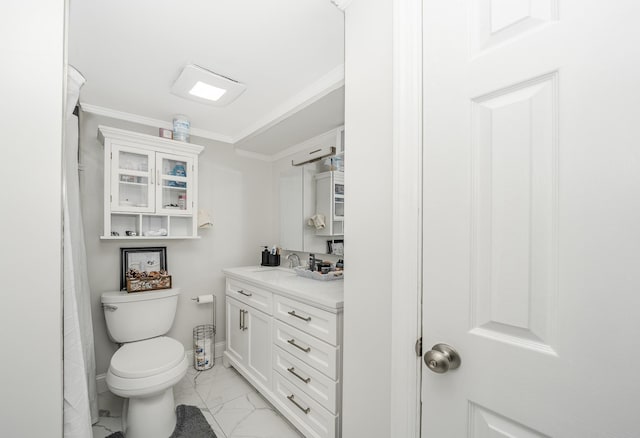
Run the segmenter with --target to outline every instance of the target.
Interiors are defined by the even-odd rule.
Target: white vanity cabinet
[[[108,127],[99,126],[98,136],[104,146],[104,228],[103,239],[188,238],[197,238],[197,188],[198,154],[204,150],[201,146]],[[166,230],[166,235],[161,235],[160,230]]]
[[[232,365],[251,383],[293,424],[308,438],[337,438],[341,436],[340,428],[342,383],[342,281],[321,282],[296,276],[284,269],[248,267],[223,270],[227,276],[226,296],[227,320],[226,335],[227,343],[224,359],[225,365]],[[265,361],[269,358],[269,377],[265,375]],[[261,333],[252,336],[253,331]]]

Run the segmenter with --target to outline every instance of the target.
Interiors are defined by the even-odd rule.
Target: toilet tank
[[[109,336],[114,342],[125,343],[161,336],[169,331],[173,323],[176,311],[179,292],[177,288],[162,290],[130,293],[124,292],[106,292],[101,295],[101,300]]]

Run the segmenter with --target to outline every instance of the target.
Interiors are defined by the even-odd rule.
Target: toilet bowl
[[[185,376],[188,364],[183,345],[170,337],[162,337],[129,343],[122,346],[112,357],[106,380],[107,386],[112,393],[127,399],[123,416],[123,431],[127,438],[150,437],[169,437],[175,428],[176,421],[173,386]]]
[[[112,357],[106,377],[107,388],[113,393],[125,399],[122,418],[122,428],[126,438],[167,438],[173,433],[176,423],[175,405],[172,387],[186,375],[188,363],[183,345],[176,340],[164,335],[172,326],[177,304],[178,289],[161,290],[128,294],[124,292],[109,292],[102,295],[102,302],[109,335],[112,340],[122,344]]]

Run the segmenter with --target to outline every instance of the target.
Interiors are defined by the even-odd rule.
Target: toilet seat
[[[150,396],[170,388],[183,378],[188,367],[188,362],[182,344],[172,338],[160,337],[126,344],[117,351],[112,358],[106,378],[107,385],[112,393],[125,398]]]
[[[141,378],[159,374],[172,368],[179,364],[185,356],[184,348],[182,344],[174,339],[164,336],[125,344],[112,356],[110,364],[111,369],[114,374],[120,377],[127,378]]]

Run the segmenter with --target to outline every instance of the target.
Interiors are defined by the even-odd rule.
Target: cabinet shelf
[[[188,178],[186,177],[174,175],[163,174],[162,176],[161,174],[161,179],[165,180],[169,180],[179,182],[187,182],[188,180]]]
[[[122,175],[140,177],[148,177],[149,175],[149,171],[147,170],[140,170],[128,169],[119,168],[113,170],[118,173],[116,174]]]
[[[145,187],[149,184],[143,183],[130,182],[124,181],[119,181],[120,184],[134,186],[145,186]]]

